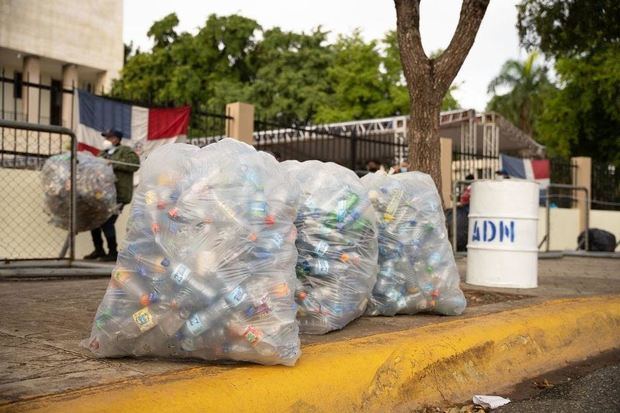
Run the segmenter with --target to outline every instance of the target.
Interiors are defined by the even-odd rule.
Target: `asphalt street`
[[[615,364],[604,367],[583,377],[558,384],[543,391],[529,399],[514,402],[493,411],[499,413],[539,413],[594,412],[599,413],[603,412],[607,413],[620,412],[620,363],[616,362]]]

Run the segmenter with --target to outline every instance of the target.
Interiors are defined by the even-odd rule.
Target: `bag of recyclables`
[[[377,215],[379,231],[379,272],[367,313],[373,315],[414,314],[420,312],[430,312],[448,315],[457,315],[462,313],[467,303],[459,286],[460,280],[451,247],[447,235],[440,197],[430,175],[418,172],[409,172],[393,175],[387,175],[383,173],[368,174],[361,179],[367,189]]]
[[[141,168],[140,184],[132,206],[127,238],[121,251],[108,288],[96,315],[90,339],[85,343],[95,355],[105,357],[132,355],[139,356],[189,357],[210,360],[237,360],[268,364],[293,365],[301,353],[294,299],[296,251],[295,247],[296,229],[293,222],[297,212],[298,188],[288,182],[279,164],[272,156],[232,139],[225,139],[200,149],[187,144],[169,144],[155,150]]]
[[[377,233],[374,212],[366,191],[356,174],[350,170],[334,163],[288,161],[283,164],[289,175],[300,183],[302,190],[302,197],[296,221],[298,258],[297,265],[298,288],[295,295],[298,306],[298,318],[301,333],[322,334],[334,330],[341,329],[353,320],[363,315],[376,279],[377,263]]]
[[[100,227],[117,209],[115,178],[112,167],[103,159],[95,157],[89,152],[77,152],[76,186],[76,198],[77,202],[76,219],[76,231],[80,232]],[[68,151],[64,153],[52,156],[45,162],[41,171],[46,213],[50,216],[52,224],[57,227],[68,230],[70,221],[71,183],[71,155]]]

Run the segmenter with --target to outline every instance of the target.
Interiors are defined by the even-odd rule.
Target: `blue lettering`
[[[480,230],[478,224],[478,220],[474,221],[474,225],[472,233],[472,241],[480,241]]]
[[[483,237],[485,242],[490,242],[494,240],[496,235],[496,228],[495,224],[491,221],[485,220],[483,226]],[[488,227],[488,231],[487,233],[487,229]]]
[[[512,242],[513,244],[515,235],[514,226],[514,221],[510,221],[509,224],[502,221],[500,223],[500,242],[503,242],[504,238],[505,237],[510,240],[511,244]]]

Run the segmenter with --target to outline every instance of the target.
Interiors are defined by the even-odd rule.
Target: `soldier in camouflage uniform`
[[[133,191],[133,174],[139,167],[139,156],[129,147],[121,144],[123,133],[117,130],[111,129],[101,134],[107,139],[103,149],[98,156],[110,160],[116,177],[116,181],[115,185],[117,194],[117,201],[119,205],[118,211],[113,215],[99,228],[93,229],[91,233],[95,250],[91,253],[85,256],[84,259],[98,259],[102,261],[116,261],[117,257],[117,249],[116,234],[114,225],[120,213],[125,205],[131,202]],[[105,236],[108,248],[107,255],[103,247],[102,231]]]

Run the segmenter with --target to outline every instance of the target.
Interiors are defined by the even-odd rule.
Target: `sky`
[[[382,38],[385,32],[396,29],[396,15],[393,2],[389,0],[264,0],[260,1],[252,0],[201,1],[189,0],[124,0],[124,43],[132,42],[142,50],[148,50],[152,45],[146,34],[152,23],[170,13],[175,11],[180,21],[178,30],[195,33],[198,27],[203,25],[208,15],[214,13],[218,15],[238,14],[254,19],[265,29],[277,26],[290,31],[310,31],[319,25],[330,32],[330,40],[334,40],[338,34],[349,34],[358,27],[366,40]],[[458,89],[453,93],[463,108],[484,109],[489,98],[487,87],[490,81],[496,76],[507,59],[524,59],[527,53],[519,47],[516,26],[516,0],[491,0],[472,49],[455,79]],[[458,22],[461,0],[426,0],[421,3],[421,23],[422,42],[427,53],[447,47]]]

